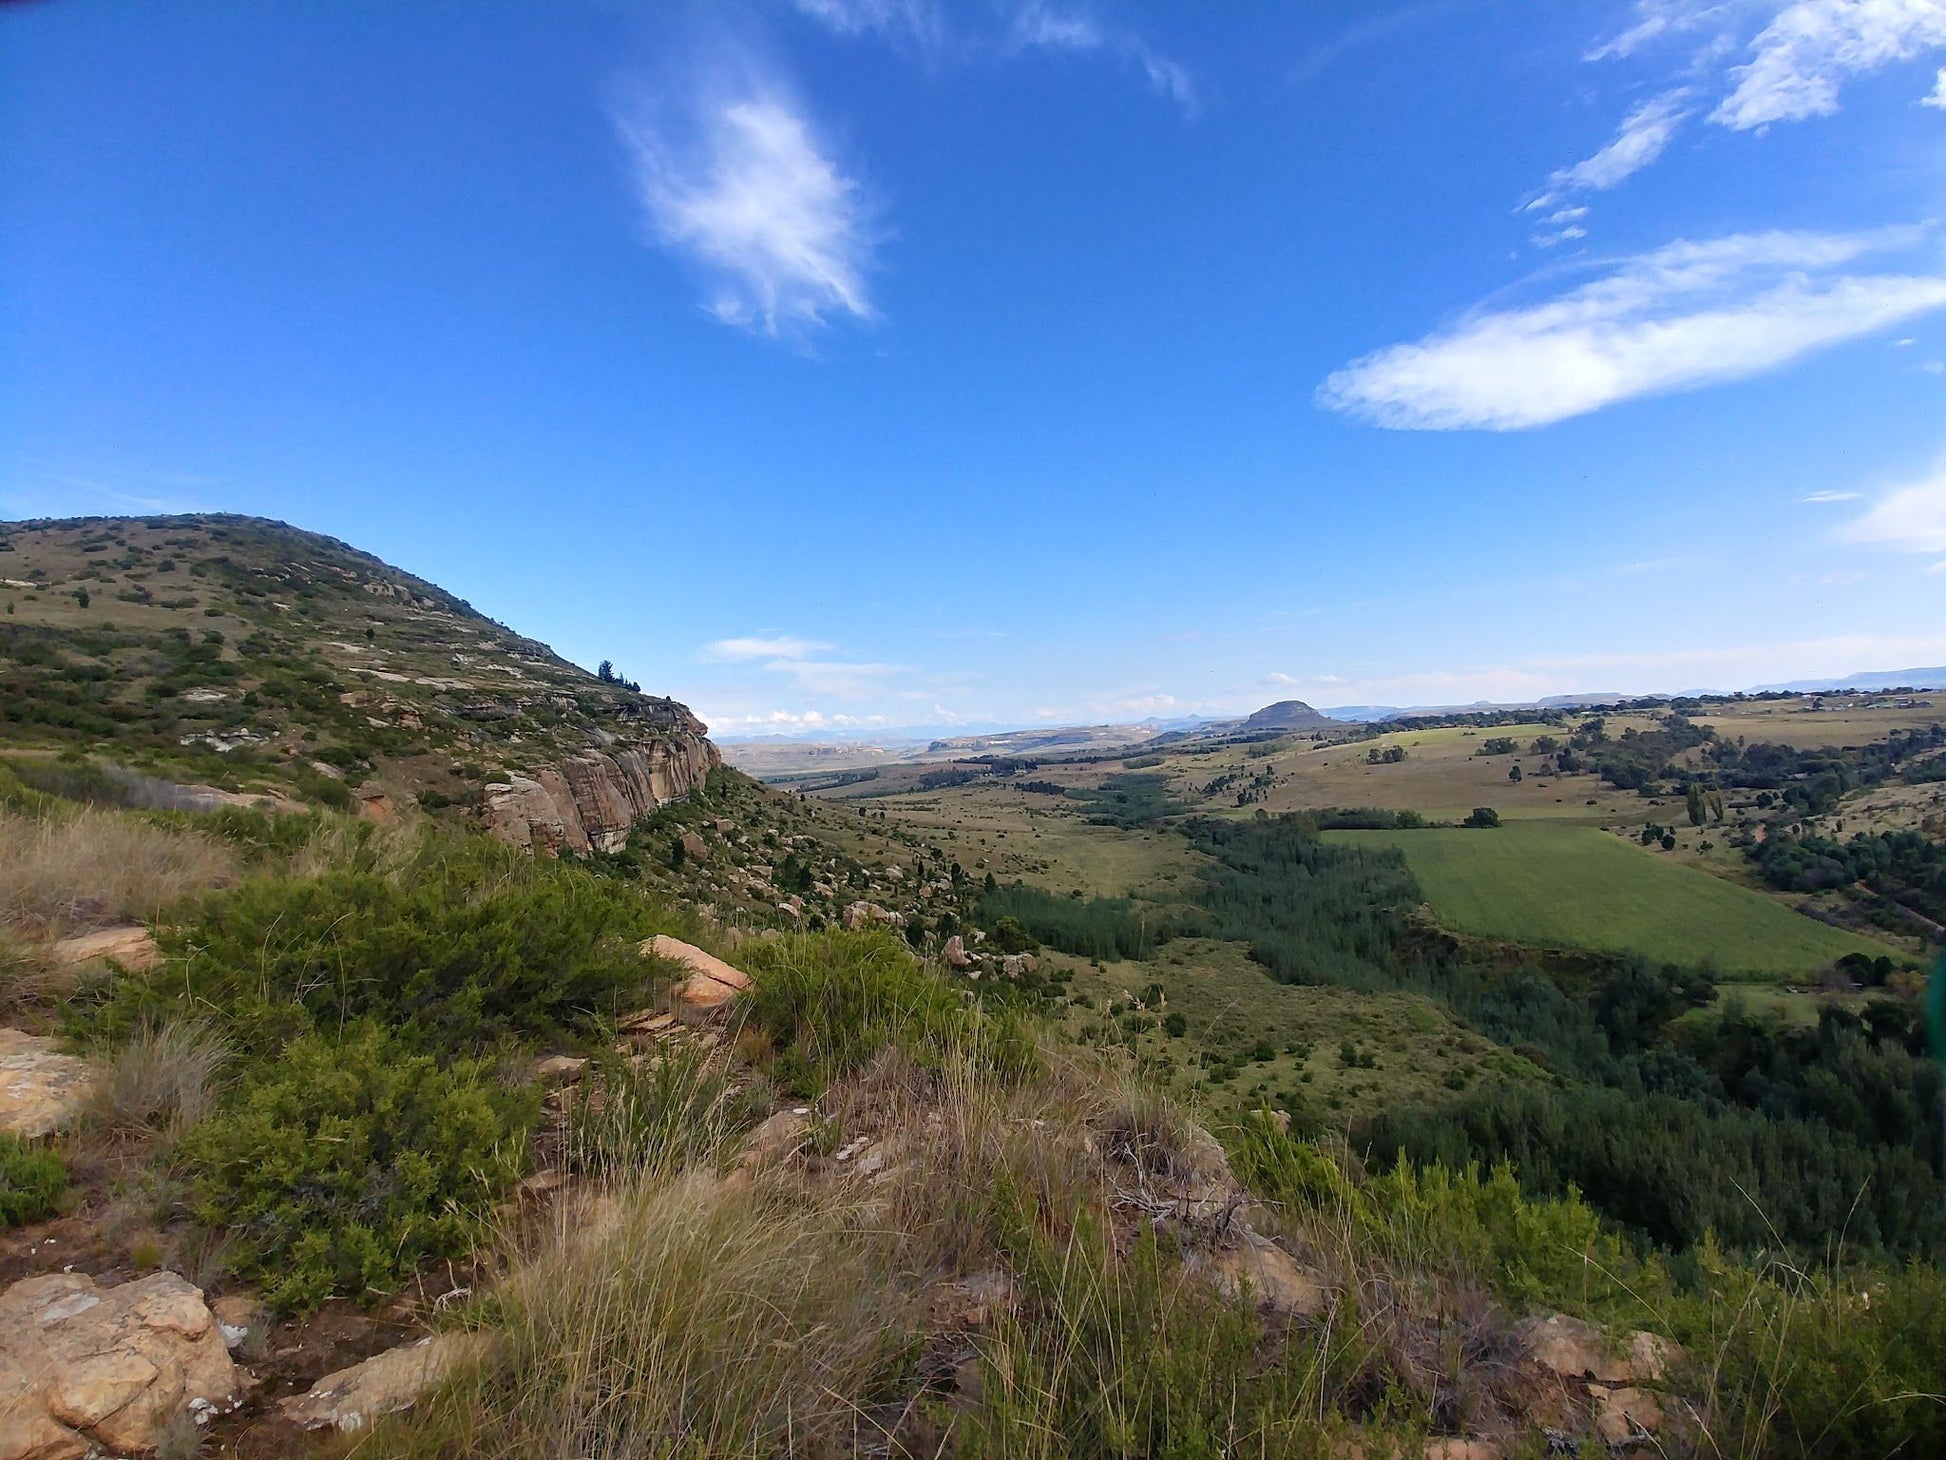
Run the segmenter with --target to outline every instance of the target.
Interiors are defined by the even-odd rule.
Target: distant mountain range
[[[1003,725],[919,726],[864,732],[717,738],[728,761],[758,775],[995,755],[1028,756],[1136,746],[1159,737],[1299,733],[1410,717],[1546,709],[1594,708],[1631,700],[1724,694],[1737,691],[1694,689],[1659,695],[1591,692],[1512,702],[1479,701],[1463,704],[1405,706],[1355,705],[1316,708],[1301,700],[1277,701],[1246,716],[1158,718],[1123,724],[1010,728]],[[1946,666],[1860,673],[1840,678],[1805,680],[1756,686],[1745,693],[1819,693],[1946,689]]]

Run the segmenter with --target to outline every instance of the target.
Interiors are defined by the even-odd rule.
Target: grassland
[[[1544,947],[1640,952],[1654,960],[1692,965],[1707,960],[1722,973],[1777,978],[1810,972],[1849,952],[1881,953],[1879,945],[1806,917],[1764,895],[1665,859],[1589,827],[1526,821],[1490,831],[1331,832],[1332,839],[1400,847],[1440,921],[1454,931]]]
[[[1168,945],[1153,960],[1092,965],[1071,958],[1073,992],[1088,1003],[1067,1013],[1076,1032],[1099,1039],[1108,1025],[1143,1057],[1145,1066],[1187,1089],[1194,1087],[1217,1109],[1286,1108],[1312,1129],[1343,1129],[1357,1116],[1396,1104],[1432,1105],[1485,1083],[1543,1078],[1542,1071],[1459,1023],[1433,999],[1406,993],[1369,994],[1328,986],[1295,986],[1273,982],[1239,943],[1184,938]],[[1181,1015],[1181,1035],[1169,1034],[1165,1018]]]

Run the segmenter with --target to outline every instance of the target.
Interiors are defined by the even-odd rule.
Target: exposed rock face
[[[702,787],[710,770],[722,763],[717,749],[705,736],[702,724],[690,717],[687,724],[667,736],[636,745],[578,755],[529,775],[516,774],[486,788],[484,819],[490,832],[517,846],[585,856],[590,850],[619,851],[634,824],[666,803],[682,800]]]
[[[99,1289],[91,1277],[61,1272],[22,1280],[0,1295],[0,1457],[77,1457],[99,1450],[128,1455],[153,1451],[166,1428],[186,1416],[200,1424],[237,1406],[245,1381],[232,1362],[222,1333],[198,1289],[176,1274],[165,1272],[114,1288]]]
[[[161,963],[162,955],[148,930],[140,925],[107,929],[58,941],[47,951],[52,960],[59,965],[75,965],[99,959],[113,960],[132,972],[148,971]]]
[[[457,1332],[437,1335],[386,1352],[318,1380],[307,1393],[278,1402],[286,1417],[301,1428],[356,1431],[379,1417],[409,1408],[425,1390],[440,1382],[458,1366],[486,1357],[495,1344],[491,1334]]]
[[[35,1139],[69,1126],[90,1095],[92,1087],[91,1073],[86,1060],[59,1052],[53,1040],[0,1027],[0,1130]]]
[[[671,960],[686,969],[689,975],[678,995],[686,1004],[701,1008],[714,1008],[724,1003],[750,985],[748,974],[697,947],[667,935],[656,935],[642,944],[639,951],[645,956],[656,956]]]

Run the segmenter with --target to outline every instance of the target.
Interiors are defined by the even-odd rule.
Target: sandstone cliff
[[[710,770],[722,763],[719,753],[694,718],[651,741],[570,756],[557,763],[486,786],[484,824],[494,835],[521,847],[584,855],[592,850],[617,851],[626,843],[630,827],[662,805],[683,799],[702,788]]]

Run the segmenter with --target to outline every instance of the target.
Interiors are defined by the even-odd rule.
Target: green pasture
[[[1775,979],[1810,972],[1851,951],[1882,953],[1880,945],[1807,917],[1773,898],[1630,845],[1595,828],[1529,821],[1489,830],[1435,829],[1399,832],[1333,832],[1330,839],[1400,847],[1440,922],[1457,932],[1547,947],[1639,952],[1659,962],[1695,965],[1707,961],[1724,974]]]

